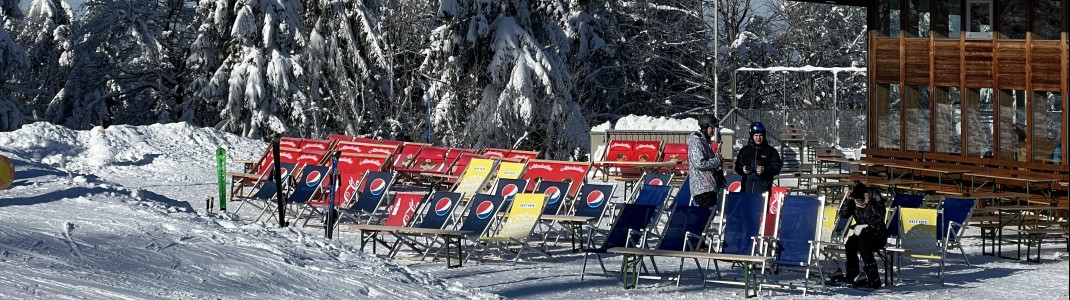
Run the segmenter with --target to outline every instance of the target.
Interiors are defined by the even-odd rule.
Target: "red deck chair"
[[[677,162],[682,164],[674,167],[675,173],[680,174],[686,173],[689,167],[685,164],[688,162],[688,145],[685,143],[665,143],[663,151],[660,161],[665,162]]]
[[[333,150],[332,147],[332,142],[328,140],[308,139],[302,139],[302,142],[299,148],[303,151],[309,150],[312,151],[317,151],[327,153]]]
[[[416,157],[425,145],[426,144],[414,143],[410,143],[402,146],[398,154],[394,156],[393,161],[391,165],[391,170],[405,169],[414,161]]]
[[[571,186],[568,195],[573,198],[579,190],[581,185],[585,182],[586,176],[591,166],[589,162],[572,162],[548,160],[540,160],[536,159],[528,162],[526,171],[521,178],[529,181],[530,192],[534,190],[536,184],[540,181],[549,181],[570,182]]]
[[[634,161],[632,158],[632,154],[634,150],[634,145],[633,141],[615,140],[611,140],[602,161]]]
[[[300,149],[301,143],[302,143],[302,139],[300,138],[284,137],[280,139],[280,148],[287,148]]]
[[[352,141],[353,137],[345,135],[337,134],[331,134],[328,136],[328,140],[333,142],[336,141]]]
[[[426,174],[445,174],[453,163],[448,161],[447,156],[450,148],[434,146],[424,146],[414,158],[412,163],[405,168],[395,169],[398,173],[405,173],[409,175]]]
[[[515,150],[514,150],[510,150],[508,157],[513,158],[520,159],[524,161],[529,161],[537,158],[540,152],[540,151]]]
[[[394,145],[400,147],[403,145],[407,144],[411,144],[405,142],[393,140],[383,139],[378,141],[379,144],[390,145]]]
[[[508,157],[511,151],[511,150],[506,149],[492,148],[484,148],[482,152],[481,153],[486,156],[489,157]]]
[[[371,138],[357,137],[353,137],[352,140],[354,142],[366,143],[371,144],[377,144],[379,141],[375,139]]]

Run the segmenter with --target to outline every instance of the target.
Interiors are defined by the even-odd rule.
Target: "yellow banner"
[[[535,225],[541,216],[546,200],[546,195],[541,193],[520,193],[515,196],[509,211],[508,217],[501,231],[497,236],[501,238],[513,238],[519,240],[523,240],[527,239]]]
[[[820,227],[822,240],[826,242],[831,241],[834,229],[835,229],[838,210],[838,207],[834,206],[824,206],[823,208],[822,219],[820,220],[821,228]]]

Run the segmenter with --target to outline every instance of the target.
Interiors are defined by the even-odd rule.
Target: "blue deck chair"
[[[601,220],[604,213],[609,204],[615,189],[615,185],[591,184],[589,183],[582,186],[577,197],[574,201],[574,216],[590,217],[594,218],[589,223],[590,226],[597,226]]]
[[[699,244],[705,237],[706,232],[714,216],[713,209],[709,207],[680,205],[672,209],[662,236],[653,248],[657,250],[676,251],[695,251]],[[680,258],[678,267],[677,286],[680,286],[683,270],[684,258]],[[654,256],[648,256],[655,273],[660,274]],[[705,279],[705,272],[698,259],[693,260]],[[629,243],[629,247],[645,247],[645,245],[637,245]],[[636,240],[642,242],[649,240],[645,236]]]
[[[754,237],[760,236],[759,230],[766,203],[761,195],[741,192],[734,192],[726,194],[724,202],[721,206],[721,215],[723,219],[720,230],[720,238],[718,252],[727,254],[750,255],[755,255],[755,245]]]
[[[396,180],[396,173],[388,172],[368,172],[361,183],[355,201],[348,207],[336,207],[336,211],[338,216],[338,222],[335,222],[335,227],[344,220],[350,220],[358,224],[370,224],[376,221],[378,208],[385,206],[387,197]]]
[[[477,244],[479,238],[485,235],[492,224],[497,219],[497,215],[504,203],[504,196],[477,193],[468,202],[469,204],[464,214],[463,223],[455,230],[428,228],[397,229],[395,232],[400,235],[417,235],[436,240],[423,244],[427,247],[424,254],[424,259],[437,243],[436,242],[440,237],[447,248],[455,243],[450,241],[455,238],[458,250],[463,249],[462,240],[466,239]],[[453,218],[448,218],[449,212],[438,217],[437,212],[434,218],[435,222],[428,225],[440,223],[445,224]],[[461,251],[459,255],[461,264],[472,255],[464,256]],[[438,246],[433,259],[444,250],[450,251]],[[431,200],[435,207],[439,206],[439,200]],[[447,267],[455,267],[460,265],[453,265],[447,260]],[[470,232],[461,236],[458,231],[465,231]],[[463,199],[458,195],[457,200]],[[476,244],[472,247],[480,247]],[[455,207],[457,202],[453,202]],[[443,220],[438,218],[447,218]],[[411,247],[416,244],[410,244]]]
[[[968,266],[972,266],[961,244],[961,236],[964,232],[970,217],[972,214],[976,204],[977,199],[945,198],[940,202],[937,218],[937,229],[938,239],[942,239],[942,244],[949,251],[957,247],[961,256]]]
[[[674,206],[693,206],[697,204],[692,203],[693,199],[693,195],[691,193],[689,175],[684,178],[684,179],[680,187],[677,191],[673,198],[674,202],[673,203]]]
[[[302,166],[300,179],[295,183],[292,191],[286,201],[286,205],[292,205],[299,206],[296,216],[299,220],[301,216],[306,203],[318,195],[322,184],[330,173],[330,167],[318,165]],[[266,208],[272,208],[268,214],[268,220],[274,217],[279,208],[278,205],[272,206],[268,205],[257,218],[258,221],[268,209]]]
[[[786,195],[783,201],[778,218],[779,235],[773,254],[774,259],[770,263],[776,266],[797,267],[805,268],[804,276],[803,293],[807,293],[811,269],[817,271],[821,275],[820,265],[818,263],[818,243],[821,239],[820,221],[823,217],[824,198],[795,195]]]
[[[251,195],[243,196],[232,195],[232,201],[237,200],[242,202],[233,212],[238,213],[243,206],[247,203],[259,209],[269,206],[272,202],[276,201],[276,196],[278,189],[275,181],[271,179],[271,172],[266,172],[257,179],[253,186],[258,188]],[[288,183],[292,174],[297,170],[297,164],[293,163],[281,163],[280,175],[284,192],[288,187]]]
[[[625,184],[627,185],[631,185],[630,189],[625,191],[631,191],[633,194],[637,192],[636,189],[641,189],[645,185],[662,185],[669,186],[672,179],[672,174],[657,173],[649,172],[645,172],[640,178],[637,182],[632,182],[626,181]]]
[[[473,197],[468,209],[467,216],[458,230],[472,232],[466,237],[470,240],[474,242],[485,235],[504,205],[504,196],[497,195],[481,194],[476,193]],[[470,251],[471,254],[476,251]],[[463,260],[467,261],[468,257]]]
[[[651,221],[654,226],[655,230],[658,226],[662,212],[665,208],[665,204],[671,191],[672,187],[668,185],[652,185],[648,184],[643,186],[636,194],[636,198],[633,202],[634,204],[655,206],[657,210],[653,216]],[[654,233],[660,236],[660,233]]]
[[[535,192],[547,195],[547,202],[544,208],[543,215],[556,215],[560,213],[564,203],[566,202],[567,194],[572,184],[568,182],[552,181],[540,181],[537,185]]]
[[[504,197],[505,205],[508,206],[516,195],[525,191],[527,187],[527,180],[523,179],[505,179],[499,178],[496,182],[492,195],[499,195]]]
[[[604,275],[608,273],[603,262],[601,255],[607,253],[608,249],[616,247],[626,247],[633,236],[637,237],[649,226],[653,216],[657,211],[657,207],[653,206],[636,204],[625,204],[618,215],[616,222],[610,228],[608,232],[598,231],[593,225],[589,231],[586,242],[582,250],[584,253],[584,263],[581,272],[581,281],[586,274],[586,268],[590,253],[596,255]],[[594,244],[596,232],[604,237],[598,245]]]

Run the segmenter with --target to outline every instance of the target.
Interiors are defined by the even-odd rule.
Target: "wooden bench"
[[[633,288],[638,284],[639,274],[639,265],[644,257],[664,257],[694,259],[699,260],[703,259],[729,262],[740,265],[744,279],[744,297],[750,297],[757,296],[760,291],[761,286],[757,279],[756,270],[752,267],[759,264],[763,267],[773,258],[760,256],[726,254],[691,251],[681,251],[659,250],[640,248],[617,247],[608,249],[608,253],[624,255],[624,261],[622,265],[621,276],[622,283],[625,289]],[[703,286],[705,287],[707,280],[705,275],[708,269],[702,271]],[[715,280],[714,282],[734,284],[739,284],[739,282],[726,282]],[[678,286],[681,276],[677,276]]]
[[[1026,235],[1026,240],[1027,250],[1026,257],[1027,261],[1040,263],[1040,253],[1042,249],[1042,245],[1045,239],[1052,235],[1058,235],[1067,240],[1067,248],[1070,252],[1070,228],[1066,227],[1050,227],[1048,228],[1043,228],[1027,229],[1020,231],[1020,233]],[[1035,244],[1036,248],[1036,255],[1034,260],[1032,257],[1032,249]],[[1066,226],[1064,221],[1062,226]]]
[[[446,248],[446,252],[447,268],[463,267],[464,255],[462,241],[473,232],[469,231],[404,227],[379,225],[373,225],[361,224],[347,227],[360,231],[360,249],[364,250],[366,244],[370,241],[384,245],[391,249],[390,256],[393,256],[397,252],[399,243],[404,243],[414,250],[418,250],[416,246],[408,242],[401,234],[422,235],[432,235],[442,237]],[[394,245],[388,245],[376,235],[380,233],[387,233],[393,235],[396,239]],[[451,259],[452,246],[457,246],[458,264],[452,264]],[[375,244],[373,244],[373,253],[375,253]]]

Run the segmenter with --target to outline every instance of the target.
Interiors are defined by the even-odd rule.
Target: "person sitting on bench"
[[[832,281],[844,281],[857,287],[866,287],[876,289],[880,288],[882,284],[878,271],[874,253],[885,247],[887,242],[887,230],[885,222],[885,203],[875,191],[871,192],[863,183],[857,182],[849,196],[840,207],[838,214],[841,218],[854,217],[854,224],[845,243],[846,255],[846,276],[833,276]],[[858,263],[860,255],[864,264],[865,280],[858,280],[859,270]]]

